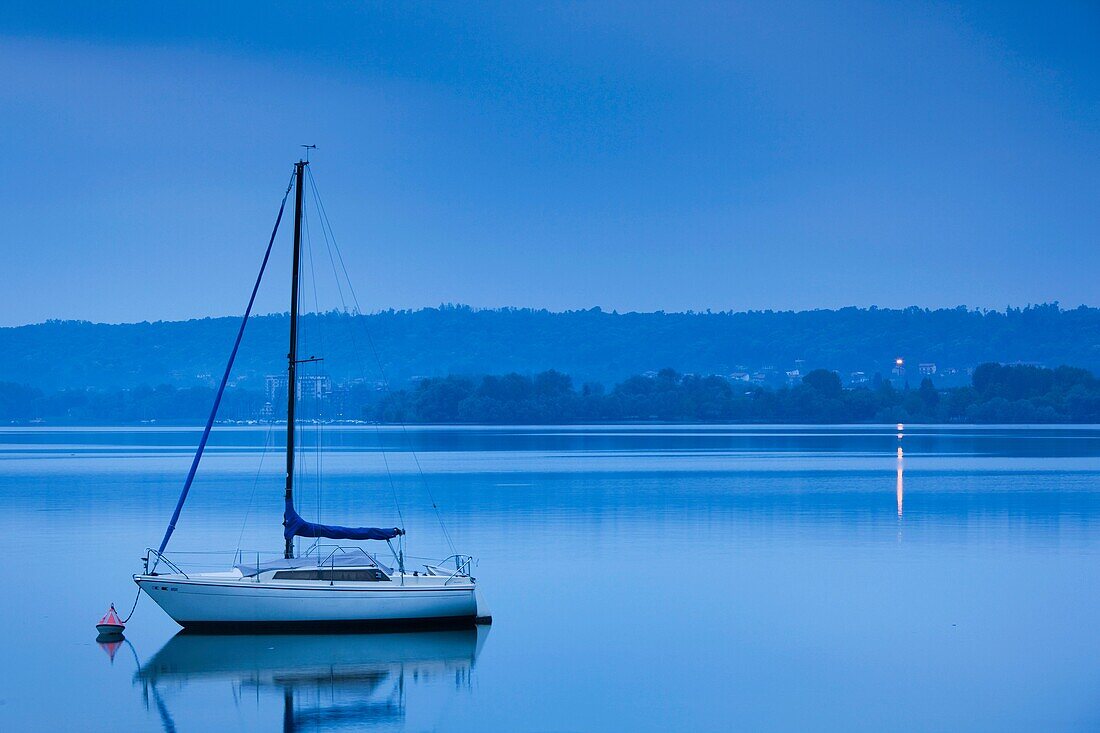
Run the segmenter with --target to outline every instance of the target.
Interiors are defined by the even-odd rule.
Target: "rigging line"
[[[448,537],[448,543],[450,543],[450,537],[439,513],[439,508],[431,493],[431,489],[420,465],[420,460],[412,446],[404,420],[397,419],[405,438],[410,452],[416,464],[417,470],[428,494],[444,535]],[[363,318],[363,311],[359,303],[359,297],[355,293],[355,288],[348,273],[348,266],[344,263],[343,254],[340,249],[340,245],[332,233],[332,247],[337,253],[344,279],[348,284],[348,288],[355,306],[354,315]],[[386,373],[370,330],[363,320],[363,329],[367,342],[371,348],[371,352],[378,369],[378,374],[382,376],[383,389],[389,393],[389,381],[386,377]],[[328,217],[328,212],[324,207],[317,189],[317,183],[312,177],[312,172],[307,169],[306,173],[310,178],[310,182],[321,218],[328,223],[328,230],[332,232],[332,224]]]
[[[454,544],[445,524],[431,488],[422,468],[419,458],[413,447],[405,423],[398,419],[407,448],[412,456],[423,487],[427,493],[443,535],[452,553],[456,552]],[[355,315],[363,319],[363,314],[339,246],[333,236],[332,243],[342,270],[355,306]],[[364,321],[364,332],[373,357],[382,380],[384,390],[390,394],[389,383],[377,349],[365,320]],[[318,196],[318,203],[321,216],[327,220],[327,213]],[[314,182],[314,191],[316,187]]]
[[[398,501],[397,494],[390,467],[387,454],[382,444],[381,436],[376,426],[376,435],[379,439],[380,449],[380,454],[382,457],[389,481],[394,500],[399,522],[402,528],[405,526],[402,512]]]
[[[333,273],[344,314],[348,315],[347,301],[344,296],[332,251],[335,244],[335,237],[319,196],[315,182],[312,177],[312,173],[307,168],[307,173],[310,177],[311,189],[317,209],[328,256]],[[405,526],[401,507],[381,432],[380,426],[374,423],[373,427],[383,461],[395,508],[400,526]],[[353,327],[349,330],[356,348],[354,350],[362,362],[362,351],[359,347],[356,331]],[[379,363],[379,372],[385,385],[385,375]],[[365,364],[361,363],[362,371],[366,374]],[[399,543],[404,542],[404,536],[399,539]],[[378,361],[377,352],[374,359]],[[443,530],[446,536],[446,530],[444,525]],[[349,280],[349,289],[352,287]],[[348,275],[344,269],[345,277]]]
[[[398,418],[398,423],[401,429],[404,440],[414,461],[418,473],[429,499],[443,534],[452,553],[456,552],[454,544],[447,529],[431,488],[413,445],[404,421]],[[389,381],[385,374],[383,365],[359,304],[338,244],[334,240],[333,245],[340,263],[355,305],[355,315],[363,319],[364,328],[370,348],[383,382],[383,386],[386,392],[390,393]]]
[[[317,420],[314,427],[315,449],[317,516],[317,522],[321,523],[322,499],[322,464],[323,458],[322,443],[324,428],[324,419],[322,394],[325,371],[321,362],[315,362],[313,366],[316,372],[313,377],[318,378],[315,382],[316,390],[314,394],[317,413]],[[315,305],[315,313],[319,315],[315,318],[316,328],[316,336],[319,347],[318,352],[325,355],[324,330],[323,320],[319,317],[320,312],[316,273],[313,260],[312,243],[309,233],[308,220],[303,206],[303,224],[305,243]]]
[[[235,555],[239,553],[247,523],[254,503],[254,499],[263,467],[264,461],[269,450],[274,432],[274,415],[268,423],[268,429],[265,438],[264,445],[255,477],[238,540]]]
[[[281,202],[279,210],[260,269],[244,314],[214,402],[178,501],[157,553],[152,569],[155,570],[166,547],[173,533],[192,484],[204,451],[242,339],[264,272],[268,263],[273,245],[284,211],[286,202],[294,180],[293,175]]]
[[[296,380],[294,395],[301,408],[296,411],[298,422],[295,427],[296,431],[300,430],[301,438],[295,446],[297,453],[296,471],[299,489],[299,506],[305,506],[307,497],[305,480],[308,471],[306,439],[308,435],[303,422],[307,417],[304,413],[303,397],[309,393],[308,387],[310,380],[306,379],[312,363],[303,366],[302,372],[295,370]],[[306,274],[304,266],[299,273],[298,307],[299,319],[299,329],[298,333],[299,345],[297,353],[300,358],[303,352],[303,342],[307,345],[304,350],[311,358],[314,353],[307,347],[314,335],[309,327],[302,328],[303,316],[309,315],[303,312],[303,302],[306,298],[306,289],[301,285]],[[301,212],[301,244],[308,254],[309,247],[309,224],[308,211],[303,201]],[[303,538],[296,537],[299,551]],[[316,425],[314,424],[313,437],[316,443]]]
[[[303,202],[302,213],[302,244],[305,255],[305,265],[302,269],[303,280],[311,267],[309,221],[306,207]],[[316,362],[312,362],[303,368],[303,373],[299,378],[303,385],[302,394],[303,398],[311,394],[311,389],[316,383],[314,379],[313,368]],[[302,472],[303,476],[307,471],[308,465],[305,461],[305,454],[306,448],[304,444],[305,433],[303,429],[303,442],[300,453]],[[299,332],[304,335],[307,344],[312,342],[315,333],[307,327]],[[306,295],[306,288],[300,288],[299,312],[302,313],[301,304]],[[316,349],[308,347],[304,350],[312,360],[316,353]],[[316,419],[314,420],[312,434],[316,445],[317,437]],[[306,497],[303,492],[301,503],[304,507]],[[316,281],[314,277],[312,283],[315,290]],[[304,410],[298,414],[304,415]],[[317,488],[315,484],[315,498]]]
[[[334,276],[334,280],[344,314],[347,315],[347,305],[340,279],[336,271],[330,240],[331,236],[331,230],[326,228],[326,221],[319,213],[318,218],[329,262]],[[397,498],[392,476],[387,465],[387,474],[398,515],[398,524],[403,527],[404,523]],[[315,184],[310,176],[311,191],[316,206],[320,212],[320,203]],[[310,260],[311,272],[313,268],[312,250],[310,250]],[[316,298],[316,277],[314,287]]]
[[[310,176],[311,188],[318,211],[334,276],[337,283],[344,312],[348,313],[347,303],[343,296],[339,274],[336,270],[335,260],[332,256],[332,250],[336,249],[350,293],[355,301],[356,313],[360,312],[358,302],[332,229],[311,172],[306,170]],[[379,446],[379,451],[382,457],[400,525],[404,526],[403,515],[384,443],[380,426],[376,424],[373,427]],[[369,332],[365,329],[368,341],[385,389],[388,393],[388,382],[377,351]],[[433,507],[444,535],[453,552],[454,548],[433,498]],[[351,327],[350,332],[355,343],[357,353],[362,360],[362,349],[358,347],[358,336],[355,329]],[[419,462],[410,444],[410,452],[417,461],[417,467],[420,471]],[[421,479],[426,489],[428,485],[421,469]],[[364,364],[363,372],[367,371]],[[428,488],[429,498],[431,493]]]
[[[333,270],[334,278],[340,299],[346,314],[347,308],[343,292],[343,288],[336,270],[335,262],[332,253],[332,248],[329,244],[330,238],[334,241],[334,236],[326,217],[320,215],[321,209],[321,202],[311,175],[310,178],[312,195],[319,212],[319,220],[325,240],[328,257]]]

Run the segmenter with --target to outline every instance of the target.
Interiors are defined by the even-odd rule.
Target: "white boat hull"
[[[439,579],[411,578],[404,586],[396,580],[372,583],[292,584],[267,581],[256,582],[248,578],[206,579],[173,575],[135,575],[135,582],[176,622],[187,629],[264,631],[474,624],[479,615],[474,582],[467,580],[443,586]]]

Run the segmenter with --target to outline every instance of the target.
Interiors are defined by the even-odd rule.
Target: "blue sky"
[[[1100,53],[1100,9],[1094,4],[939,3],[491,4],[192,4],[9,4],[0,18],[0,121],[6,164],[0,192],[5,260],[0,325],[60,318],[126,321],[232,314],[241,311],[299,143],[317,143],[312,167],[365,310],[439,304],[640,310],[797,309],[851,305],[1000,307],[1050,301],[1095,305],[1100,262]],[[258,310],[284,310],[286,240]]]

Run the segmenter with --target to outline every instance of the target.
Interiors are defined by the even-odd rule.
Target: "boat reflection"
[[[382,634],[323,635],[212,635],[178,634],[137,671],[134,683],[140,685],[147,705],[154,704],[165,731],[177,730],[169,703],[179,701],[179,715],[193,710],[195,700],[187,700],[187,688],[203,688],[203,697],[210,701],[210,685],[228,688],[235,709],[254,702],[257,714],[270,711],[272,702],[282,698],[282,731],[405,727],[407,692],[418,686],[469,687],[473,666],[488,633],[488,626],[460,630]]]

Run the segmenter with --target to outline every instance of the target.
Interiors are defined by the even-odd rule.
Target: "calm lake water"
[[[246,637],[176,636],[177,627],[147,598],[141,599],[124,643],[114,650],[96,645],[94,623],[112,600],[126,613],[144,548],[158,543],[186,473],[197,429],[8,429],[0,431],[0,625],[6,632],[0,701],[0,730],[181,731],[251,730],[548,731],[672,730],[971,731],[1097,730],[1100,715],[1100,428],[906,427],[853,427],[606,426],[545,428],[324,428],[331,450],[318,458],[309,428],[302,454],[300,508],[308,520],[407,527],[411,554],[447,555],[431,503],[433,496],[457,548],[481,558],[476,572],[496,620],[491,629],[407,634]],[[222,555],[174,555],[190,564],[228,566],[234,549],[277,554],[281,547],[281,430],[260,427],[217,430],[169,550],[228,552]]]

